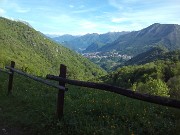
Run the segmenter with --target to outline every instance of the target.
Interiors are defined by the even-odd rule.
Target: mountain
[[[112,43],[109,44],[102,47],[103,48],[98,49],[98,51],[102,51],[105,52],[115,50],[121,52],[122,54],[135,55],[139,54],[146,51],[152,47],[155,46],[162,45],[166,47],[167,49],[171,50],[180,49],[180,25],[174,24],[162,24],[156,23],[152,25],[139,31],[135,31],[124,35],[119,36],[119,38]]]
[[[160,60],[167,51],[168,53],[168,51],[165,47],[161,47],[157,46],[159,47],[154,47],[145,52],[144,52],[140,54],[139,54],[131,59],[127,61],[126,61],[124,65],[136,65],[148,63],[156,60]]]
[[[96,33],[92,33],[94,34],[88,34],[81,36],[77,36],[67,35],[69,34],[65,35],[64,35],[53,38],[52,39],[57,42],[63,45],[64,46],[76,51],[81,51],[81,49],[84,50],[84,49],[98,38],[98,34]]]
[[[131,59],[127,61],[126,61],[124,65],[137,65],[144,64],[152,62],[159,60],[170,61],[175,61],[173,62],[180,61],[180,50],[170,51],[169,51],[164,47],[160,46],[162,47],[157,46],[159,47],[154,47],[151,49],[147,51],[140,54],[139,54]]]
[[[10,64],[10,61],[13,60],[16,62],[16,67],[22,70],[36,75],[43,76],[47,74],[58,74],[59,70],[59,65],[64,63],[67,67],[68,71],[68,77],[73,78],[81,79],[85,80],[93,78],[95,76],[104,75],[106,72],[96,65],[91,62],[87,59],[68,49],[54,42],[39,32],[34,29],[23,23],[18,21],[14,21],[10,20],[0,17],[0,54],[0,66],[3,67]]]
[[[67,34],[61,36],[57,36],[53,38],[53,39],[58,42],[61,43],[67,41],[69,41],[74,40],[74,39],[79,37],[80,36],[75,36]]]
[[[75,36],[67,34],[66,35],[58,36],[51,38],[58,43],[59,43],[65,47],[70,48],[68,49],[76,50],[76,47],[68,43],[70,41],[75,39],[79,37],[80,36]]]
[[[105,44],[101,42],[94,42],[86,48],[83,52],[84,53],[95,52],[100,48],[104,46]]]
[[[101,34],[99,35],[99,39],[96,41],[90,44],[86,49],[87,50],[82,51],[85,53],[90,52],[95,52],[100,48],[108,44],[113,42],[114,41],[121,35],[127,34],[129,32],[108,32],[110,33]]]
[[[121,35],[128,33],[129,32],[109,32],[104,34],[91,33],[93,34],[88,34],[81,36],[64,35],[58,37],[52,38],[53,40],[57,41],[57,42],[62,44],[67,47],[74,50],[79,51],[85,50],[85,52],[93,52],[95,51],[100,47],[108,43],[110,43],[114,41]],[[95,47],[88,47],[89,46],[95,46]],[[98,47],[97,48],[96,46],[98,43]],[[87,47],[89,48],[87,49],[86,49]],[[90,49],[93,48],[95,49]]]

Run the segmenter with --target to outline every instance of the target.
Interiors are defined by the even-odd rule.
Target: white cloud
[[[74,5],[69,5],[70,8],[74,8]]]
[[[112,18],[112,20],[111,21],[115,23],[120,23],[121,22],[128,21],[130,19],[123,17],[125,18],[118,17],[120,18]]]
[[[5,10],[1,8],[0,9],[0,16],[1,16],[5,14]]]
[[[70,23],[72,24],[73,23],[76,21],[74,18],[68,15],[64,14],[58,15],[54,14],[54,16],[52,15],[46,16],[48,20],[57,24],[59,23],[59,25],[62,24],[66,24],[66,25]]]
[[[84,8],[86,6],[84,5],[80,5],[79,9],[80,8]]]
[[[72,9],[76,10],[69,13],[62,12],[58,12],[58,10],[54,13],[50,11],[51,12],[45,12],[48,13],[44,16],[42,18],[48,21],[43,24],[45,25],[39,23],[42,32],[47,33],[55,34],[59,35],[66,34],[80,35],[88,33],[105,33],[109,31],[113,32],[122,31],[130,31],[139,30],[144,28],[156,22],[159,23],[180,23],[180,19],[177,18],[175,19],[172,18],[176,15],[177,17],[180,13],[179,14],[180,5],[172,5],[156,7],[150,7],[146,9],[131,10],[121,10],[124,8],[119,2],[117,7],[123,7],[117,9],[112,12],[108,10],[102,11],[102,14],[97,14],[92,17],[86,18],[89,16],[88,12],[95,13],[94,11],[98,10],[98,7],[88,8],[86,9],[80,8],[80,5]],[[86,15],[85,16],[80,13],[86,13]],[[118,2],[114,0],[110,0],[116,2]]]
[[[79,13],[83,13],[92,12],[97,10],[97,8],[92,8],[88,9],[84,9],[73,11],[72,13],[78,14]]]
[[[121,23],[125,21],[128,21],[132,23],[135,22],[140,22],[138,23],[147,22],[151,23],[156,22],[169,22],[172,20],[177,20],[177,23],[180,23],[178,17],[180,13],[180,1],[174,0],[167,0],[162,2],[162,0],[153,1],[144,1],[144,2],[141,0],[127,0],[124,2],[128,3],[142,2],[141,5],[139,5],[138,4],[131,6],[133,5],[127,5],[121,4],[125,1],[109,0],[110,4],[114,6],[115,7],[117,7],[122,6],[115,11],[117,12],[111,13],[111,19],[110,17],[111,22],[117,23]],[[126,7],[123,6],[127,6],[126,9],[122,9]]]
[[[120,1],[116,0],[109,0],[110,5],[117,8],[117,11],[113,13],[109,13],[112,15],[109,18],[110,21],[116,25],[113,25],[112,30],[118,29],[133,30],[138,30],[148,26],[154,23],[171,23],[180,24],[180,20],[179,16],[180,12],[180,1],[174,0],[167,0],[162,2],[162,0],[153,1],[131,0],[124,0]],[[136,4],[136,2],[142,2],[141,5],[135,6],[130,5],[133,3]],[[126,5],[127,10],[123,8]],[[122,4],[124,3],[132,3],[130,4]],[[118,25],[120,26],[115,26]],[[122,27],[123,25],[123,29]]]
[[[22,13],[26,13],[30,11],[30,9],[26,9],[20,8],[15,10],[17,11],[15,12]]]
[[[82,21],[81,23],[80,21],[80,26],[84,29],[95,29],[98,25],[95,23],[88,21]]]
[[[22,13],[26,13],[30,11],[30,8],[23,8],[18,5],[19,4],[14,3],[13,5],[12,3],[12,8],[14,8],[15,12]]]
[[[6,1],[3,2],[4,7],[9,10],[9,9],[13,10],[18,13],[26,13],[30,11],[30,8],[23,8],[16,3],[11,2],[6,0]]]
[[[123,7],[123,6],[120,1],[119,3],[117,0],[109,0],[109,4],[114,7],[118,9],[122,9]]]

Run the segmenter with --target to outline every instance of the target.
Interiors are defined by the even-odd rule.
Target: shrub
[[[167,83],[168,86],[170,91],[169,92],[170,96],[173,98],[180,99],[180,76],[175,76],[171,78],[170,78]]]
[[[146,93],[154,95],[163,96],[169,96],[168,93],[169,95],[169,90],[167,85],[166,84],[166,83],[159,79],[151,79],[145,83],[139,82],[141,83],[136,84],[138,83],[133,84],[133,88],[134,90],[139,92]]]

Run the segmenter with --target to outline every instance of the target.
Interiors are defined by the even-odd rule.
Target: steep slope
[[[154,47],[147,51],[140,54],[139,54],[131,59],[127,61],[126,61],[124,65],[136,65],[148,63],[153,61],[163,59],[168,51],[166,48],[162,47],[157,46],[159,47]]]
[[[68,76],[72,78],[85,79],[89,79],[99,75],[102,75],[106,72],[91,62],[72,51],[59,45],[52,41],[47,38],[32,28],[23,23],[16,21],[9,20],[1,17],[0,20],[0,57],[0,63],[2,68],[5,65],[9,65],[10,61],[13,60],[17,63],[16,67],[21,69],[27,72],[33,73],[37,75],[45,75],[50,73],[53,74],[58,74],[59,68],[59,64],[65,64],[68,69]]]
[[[81,36],[71,36],[73,37],[68,36],[68,37],[64,35],[54,38],[51,38],[61,44],[65,45],[64,46],[76,51],[80,51],[83,50],[92,43],[97,40],[99,35],[96,33],[92,33],[94,34],[88,34]],[[66,40],[64,40],[65,38],[63,37],[66,37]]]
[[[139,54],[131,59],[125,62],[124,65],[137,65],[144,64],[156,61],[158,60],[171,61],[175,62],[180,61],[180,50],[170,51],[169,51],[165,48],[161,46],[162,47],[157,46],[159,47],[154,47],[151,49],[147,51],[140,54]]]
[[[128,34],[122,35],[115,41],[112,43],[99,49],[98,51],[109,51],[116,50],[124,54],[135,55],[136,55],[145,51],[149,49],[153,46],[162,45],[171,50],[179,49],[180,47],[180,25],[174,24],[160,24],[156,23],[146,28],[139,31],[135,31]]]
[[[83,53],[96,52],[97,50],[105,45],[107,45],[101,42],[94,42],[86,48],[87,49],[83,51]]]
[[[67,34],[65,34],[65,35],[53,37],[51,37],[51,39],[57,42],[58,43],[59,43],[65,47],[66,47],[73,50],[77,50],[76,47],[68,43],[70,41],[75,39],[79,37],[80,36],[75,36]]]
[[[111,43],[117,39],[119,39],[117,38],[121,35],[127,34],[129,32],[107,32],[109,33],[101,34],[99,35],[99,39],[88,46],[85,51],[83,51],[84,53],[91,52],[96,52],[99,48],[103,47],[103,46],[108,44]]]

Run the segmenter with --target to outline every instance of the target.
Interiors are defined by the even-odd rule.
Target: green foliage
[[[116,134],[120,135],[131,134],[137,134],[142,135],[147,134],[154,135],[167,134],[165,135],[178,134],[180,117],[180,111],[179,110],[131,99],[117,94],[108,92],[67,85],[69,90],[65,93],[64,116],[62,120],[58,121],[55,116],[56,108],[56,99],[58,90],[51,88],[19,75],[15,74],[13,89],[13,96],[7,96],[7,91],[8,75],[0,72],[0,128],[5,129],[10,134],[10,130],[19,133],[29,135],[35,134],[44,135],[72,135],[83,134],[90,135],[95,134],[102,135]]]
[[[147,93],[153,95],[163,96],[167,96],[168,98],[169,91],[168,87],[165,82],[164,82],[159,79],[155,80],[157,79],[151,79],[145,83],[140,83],[136,84],[136,83],[132,85],[136,85],[136,88],[133,90],[143,93]]]
[[[134,57],[126,62],[125,63],[124,65],[137,65],[144,64],[159,60],[171,61],[176,62],[180,61],[180,50],[177,50],[168,52],[168,51],[165,47],[159,46],[158,47],[154,47],[151,49]]]
[[[101,42],[95,41],[97,42],[94,42],[90,45],[87,47],[85,51],[83,51],[84,53],[91,52],[95,52],[100,48],[106,44]]]
[[[157,79],[157,78],[161,76],[160,66],[155,65],[155,63],[149,63],[149,64],[137,66],[125,66],[121,68],[120,68],[116,71],[104,77],[102,77],[102,81],[103,80],[108,83],[109,83],[122,87],[129,88],[131,87],[133,83],[138,82],[145,82],[151,78]]]
[[[168,86],[170,90],[170,94],[172,98],[180,99],[180,76],[175,76],[171,78],[170,78],[167,83]]]
[[[68,75],[69,78],[77,78],[82,80],[86,80],[91,79],[95,76],[100,76],[105,74],[106,72],[99,67],[80,55],[64,47],[57,44],[46,37],[32,28],[23,23],[9,20],[1,17],[0,20],[0,57],[0,62],[1,66],[9,65],[12,60],[16,62],[16,67],[26,72],[40,76],[44,76],[47,74],[54,74],[58,75],[59,71],[59,65],[62,64],[67,65]]]
[[[90,60],[94,63],[98,65],[102,68],[108,72],[112,72],[116,66],[120,65],[121,64],[125,62],[123,61],[127,61],[125,59],[114,57],[109,57],[105,58],[91,58]]]
[[[173,79],[172,78],[172,77],[180,75],[180,62],[166,61],[161,61],[163,60],[149,63],[143,65],[125,66],[110,74],[100,78],[102,80],[107,83],[125,88],[136,90],[140,92],[146,93],[163,96],[169,96],[175,98],[176,98],[174,94],[179,92],[177,90],[179,87],[177,78]],[[175,81],[175,85],[173,88],[173,81]],[[167,83],[168,81],[169,80],[169,83]],[[165,86],[168,85],[169,87]],[[178,93],[177,95],[179,98]],[[177,87],[177,88],[174,87],[178,86]]]
[[[178,134],[178,128],[180,120],[179,111],[171,108],[160,106],[131,99],[112,93],[84,88],[71,86],[68,85],[69,90],[65,95],[65,107],[63,120],[59,121],[54,118],[55,114],[57,90],[55,90],[46,86],[35,82],[27,78],[15,74],[13,89],[13,96],[7,96],[7,90],[8,76],[3,73],[0,73],[0,128],[15,129],[20,129],[21,134],[45,134],[49,135],[60,134],[113,134]],[[70,50],[58,45],[45,37],[41,34],[33,29],[22,23],[0,18],[0,47],[2,48],[0,51],[0,66],[9,65],[10,61],[12,60],[16,61],[16,67],[26,72],[35,74],[42,77],[48,73],[53,74],[58,74],[59,64],[62,63],[68,67],[68,77],[71,78],[87,80],[87,79],[91,79],[95,76],[99,76],[105,74],[105,71],[94,65],[86,59]],[[126,88],[133,88],[136,90],[141,92],[164,96],[168,96],[168,89],[166,83],[168,80],[168,85],[170,89],[170,97],[178,98],[174,96],[178,91],[179,87],[177,84],[177,89],[171,85],[179,83],[179,77],[173,79],[172,77],[180,75],[180,63],[177,59],[174,61],[158,61],[149,63],[144,65],[134,66],[125,66],[106,76],[102,77],[102,81]]]
[[[125,61],[125,65],[137,65],[144,64],[158,60],[163,59],[161,58],[167,51],[167,49],[163,47],[154,47],[152,48],[147,51],[143,53],[141,53],[138,55],[134,57],[126,62]]]

